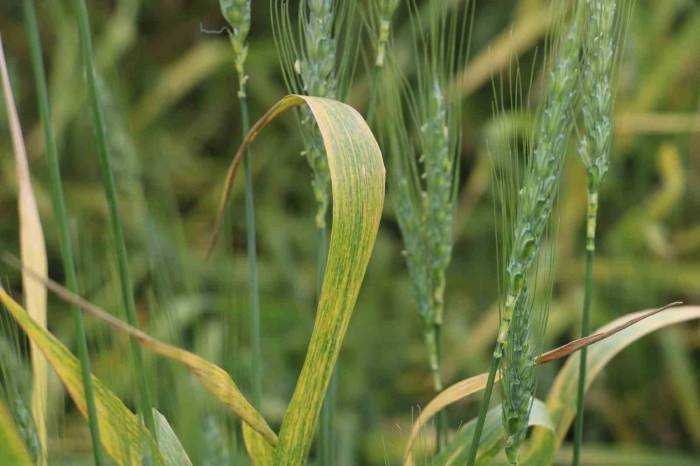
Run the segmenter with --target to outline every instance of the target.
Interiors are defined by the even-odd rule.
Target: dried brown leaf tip
[[[585,337],[574,340],[564,345],[544,353],[537,358],[536,363],[541,365],[559,359],[566,357],[581,349],[606,339],[644,320],[669,309],[684,304],[681,302],[673,302],[633,318],[609,330]]]

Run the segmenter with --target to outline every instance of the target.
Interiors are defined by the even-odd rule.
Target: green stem
[[[88,11],[85,0],[74,0],[74,4],[77,14],[80,40],[86,77],[88,98],[92,114],[97,140],[101,173],[109,212],[111,231],[117,262],[123,302],[126,312],[127,321],[134,327],[139,327],[137,319],[125,243],[119,213],[115,184],[111,166],[107,140],[105,119],[98,94]],[[139,394],[138,401],[138,408],[152,434],[156,435],[155,425],[149,399],[142,352],[137,340],[132,337],[129,341],[136,375]]]
[[[67,288],[74,293],[78,294],[77,277],[75,263],[68,227],[67,216],[55,139],[54,135],[43,60],[41,44],[35,8],[33,0],[23,0],[25,23],[28,36],[33,70],[35,76],[37,96],[41,118],[45,148],[49,171],[52,201],[56,219],[58,224],[58,236]],[[86,334],[82,314],[76,306],[70,306],[74,321],[82,379],[87,409],[87,415],[92,444],[95,465],[100,466],[104,464],[104,454],[102,448],[95,404]]]
[[[502,344],[499,340],[493,354],[483,398],[480,407],[479,415],[470,447],[467,466],[474,466],[476,461],[480,440],[489,406],[492,394],[496,374],[498,370],[500,363],[502,351]]]
[[[260,320],[259,288],[258,284],[256,232],[253,181],[250,149],[244,158],[244,168],[246,181],[245,192],[246,239],[250,281],[250,334],[251,356],[251,384],[253,405],[259,408],[262,397],[262,367]],[[243,138],[248,134],[250,124],[247,99],[243,82],[239,94],[242,130]]]
[[[433,381],[433,389],[435,394],[439,394],[443,389],[443,385],[441,375],[441,325],[436,323],[427,328],[424,335],[429,359],[429,364]],[[436,449],[438,453],[447,442],[447,435],[448,421],[446,412],[443,410],[437,414],[436,421]]]
[[[323,466],[333,466],[335,463],[336,400],[337,396],[337,365],[336,363],[322,406],[320,418],[319,451],[320,464]],[[323,227],[320,232],[320,242],[318,252],[317,294],[319,297],[325,271],[328,245],[328,228],[325,222]]]
[[[595,237],[598,201],[598,195],[597,190],[589,190],[588,195],[587,220],[586,227],[586,260],[584,302],[583,307],[581,333],[581,338],[590,334],[590,316],[593,286],[592,281],[592,273],[595,250]],[[579,466],[580,462],[584,424],[584,407],[586,372],[587,350],[585,346],[580,353],[579,371],[577,401],[577,414],[574,431],[573,466]]]
[[[373,126],[376,107],[378,96],[378,88],[380,84],[383,67],[379,65],[375,65],[368,104],[367,111],[367,118],[366,120],[370,129]]]

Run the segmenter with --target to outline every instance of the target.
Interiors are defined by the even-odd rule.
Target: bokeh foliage
[[[140,322],[151,334],[219,363],[244,383],[248,378],[247,281],[242,185],[237,185],[225,243],[208,263],[202,260],[226,167],[241,138],[235,66],[226,34],[212,34],[224,25],[216,2],[114,0],[90,2],[97,62]],[[600,193],[593,327],[623,314],[677,300],[694,303],[700,299],[700,117],[700,6],[693,0],[637,1],[620,64],[615,137],[610,168]],[[516,54],[523,70],[537,62],[550,19],[545,0],[477,1],[469,67],[464,79],[463,132],[454,252],[446,283],[443,375],[446,384],[485,370],[497,326],[496,253],[488,149],[499,126],[491,113],[491,78]],[[432,393],[420,323],[414,311],[398,227],[389,197],[375,250],[341,357],[338,410],[339,450],[342,465],[397,463],[416,404],[427,402]],[[302,145],[294,120],[281,118],[256,144],[255,177],[264,368],[262,413],[278,428],[304,356],[313,320],[316,274],[315,205],[306,161],[297,155]],[[700,334],[696,324],[663,331],[622,352],[588,394],[587,446],[601,458],[634,458],[640,448],[682,464],[700,456]],[[120,312],[117,268],[108,246],[108,221],[83,82],[74,14],[67,2],[38,1],[56,131],[81,288],[86,297],[109,310]],[[233,422],[181,368],[146,356],[154,399],[197,464],[226,464],[215,460],[244,454]],[[572,146],[562,181],[556,248],[559,259],[546,348],[577,336],[582,288],[586,177]],[[1,2],[0,23],[28,147],[35,189],[47,239],[51,275],[63,281],[28,48],[19,2]],[[254,119],[286,93],[271,32],[267,1],[256,1],[253,6],[247,65],[249,102]],[[129,367],[121,364],[129,342],[97,322],[87,321],[94,372],[133,408],[136,399]],[[89,458],[87,432],[74,406],[59,402],[65,397],[58,382],[50,384],[49,444],[54,458],[70,453],[70,465]],[[16,192],[11,146],[4,114],[0,115],[0,237],[3,250],[17,251]],[[371,75],[364,67],[372,63],[370,46],[361,53],[348,101],[360,109],[365,107]],[[75,345],[69,313],[63,303],[50,302],[49,326],[70,348]],[[394,48],[410,47],[405,38],[410,29],[404,8],[394,16]],[[451,408],[452,427],[475,416],[475,403]],[[11,289],[20,289],[18,274],[2,269],[2,281]],[[556,367],[541,370],[541,389],[549,387]],[[499,114],[521,125],[521,114]],[[516,50],[498,56],[504,45],[513,44]],[[535,74],[534,96],[543,77]]]

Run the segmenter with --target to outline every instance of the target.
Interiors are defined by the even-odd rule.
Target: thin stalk
[[[476,461],[480,440],[489,406],[489,401],[491,398],[496,375],[500,364],[502,352],[498,350],[501,344],[497,342],[497,347],[493,354],[490,367],[486,386],[484,391],[483,400],[480,406],[480,410],[470,448],[467,462],[467,466],[474,466]]]
[[[592,276],[593,265],[595,253],[595,236],[598,201],[598,192],[589,190],[588,195],[587,217],[585,286],[583,310],[582,316],[581,337],[589,336],[590,330],[590,313],[593,289]],[[587,355],[587,349],[585,346],[581,351],[580,355],[577,400],[577,413],[574,432],[573,466],[580,466],[581,449],[584,425],[584,405]]]
[[[436,322],[435,324],[427,328],[424,334],[427,350],[429,357],[429,363],[432,375],[434,393],[438,394],[443,390],[443,386],[441,374],[441,334],[442,324]],[[448,421],[446,411],[442,410],[436,416],[436,449],[438,453],[447,442]]]
[[[257,254],[254,194],[250,151],[248,150],[244,159],[244,168],[246,181],[245,188],[246,241],[249,266],[250,292],[250,317],[251,374],[252,404],[259,409],[262,397],[262,368],[260,317],[259,292],[257,268]],[[242,83],[239,95],[242,131],[243,135],[247,134],[250,128],[250,123],[247,99],[244,89],[244,83]]]
[[[335,464],[336,424],[337,388],[337,380],[338,366],[336,363],[323,403],[320,416],[319,451],[320,464],[324,466],[331,466]],[[322,284],[326,264],[328,244],[328,227],[324,221],[324,225],[320,230],[320,239],[318,253],[317,298],[318,300]]]
[[[377,24],[376,54],[373,77],[371,85],[370,94],[367,111],[367,123],[371,128],[373,124],[378,95],[378,89],[381,83],[381,78],[385,63],[388,44],[390,36],[391,20],[399,4],[399,0],[379,0],[376,2]]]
[[[78,19],[79,33],[85,71],[89,104],[91,109],[97,140],[100,166],[109,213],[112,237],[116,255],[123,302],[129,324],[138,328],[135,305],[129,271],[127,253],[119,214],[118,203],[114,179],[112,171],[107,141],[105,120],[98,94],[88,11],[85,0],[73,0]],[[130,345],[134,367],[136,375],[139,395],[137,405],[146,425],[153,435],[157,435],[148,394],[147,382],[141,348],[135,338],[130,338]]]
[[[367,110],[367,118],[366,118],[368,125],[370,128],[373,126],[376,109],[377,100],[378,96],[378,89],[381,84],[381,79],[383,68],[383,66],[376,65],[374,69],[373,77],[371,85],[370,94]]]
[[[63,268],[66,279],[66,286],[71,292],[78,293],[77,278],[75,263],[68,227],[67,216],[57,152],[57,148],[54,135],[43,60],[43,56],[35,8],[33,0],[23,0],[25,22],[29,43],[43,132],[45,149],[49,171],[53,207],[58,225],[59,244],[63,261]],[[79,308],[71,305],[71,312],[73,317],[77,342],[83,386],[87,409],[87,415],[93,451],[95,466],[102,466],[105,462],[100,438],[100,434],[92,384],[90,362],[85,329],[82,314]]]

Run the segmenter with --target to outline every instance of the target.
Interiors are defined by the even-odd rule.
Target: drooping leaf
[[[536,359],[538,364],[543,364],[572,355],[582,347],[591,346],[591,351],[600,351],[603,342],[617,342],[622,346],[616,347],[616,352],[606,359],[603,365],[626,346],[647,333],[667,325],[698,317],[690,317],[676,316],[677,312],[688,309],[688,307],[676,307],[679,303],[672,303],[656,309],[644,311],[626,315],[608,324],[589,336],[581,338],[544,353]],[[449,387],[431,400],[414,423],[407,445],[404,458],[404,466],[413,466],[414,462],[411,450],[423,426],[434,417],[436,413],[450,405],[484,389],[487,375],[484,373],[461,381]],[[466,436],[462,441],[453,438],[447,448],[460,458],[468,451],[469,443]],[[571,408],[571,417],[561,435],[565,435],[575,411],[575,390],[570,400],[573,404]],[[603,366],[592,369],[590,359],[588,365],[592,381]],[[668,323],[659,323],[658,319],[663,316],[670,316]],[[620,338],[625,338],[634,328],[633,338],[624,340],[620,344]],[[565,368],[572,362],[570,357]],[[439,458],[450,458],[443,454]],[[554,454],[555,450],[551,450],[550,455]],[[562,377],[560,372],[557,381]],[[480,443],[480,458],[482,447]],[[574,391],[576,385],[571,386]],[[553,420],[558,419],[553,416]]]
[[[385,172],[380,149],[366,122],[353,108],[340,102],[322,98],[290,95],[278,102],[252,128],[231,164],[220,204],[216,225],[211,244],[216,240],[236,172],[245,148],[271,120],[290,108],[306,105],[310,110],[321,133],[330,172],[332,192],[332,227],[326,266],[314,326],[303,367],[281,428],[279,442],[275,452],[274,465],[304,465],[313,437],[316,421],[340,350],[375,241],[384,200]],[[260,445],[249,438],[247,445]]]
[[[0,464],[4,465],[25,466],[33,466],[28,452],[23,443],[11,416],[4,403],[0,400]]]
[[[53,292],[66,301],[75,305],[97,318],[105,322],[115,329],[135,338],[138,342],[155,353],[178,362],[184,366],[199,380],[202,385],[222,402],[229,407],[245,422],[258,432],[267,443],[273,445],[277,444],[277,437],[260,413],[251,405],[240,391],[235,383],[224,369],[190,352],[157,340],[140,330],[133,327],[71,292],[64,287],[50,279],[41,277],[6,254],[5,262],[18,267],[34,279],[41,281]]]
[[[155,464],[162,464],[162,459],[152,436],[139,420],[100,380],[93,376],[95,398],[102,443],[110,456],[121,466],[141,466],[143,452],[150,452]],[[32,342],[40,349],[63,383],[81,413],[85,418],[87,409],[84,394],[79,362],[61,342],[35,322],[23,308],[6,293],[4,289],[0,288],[0,300],[13,318],[24,331]]]
[[[0,42],[0,73],[2,77],[2,85],[14,149],[17,181],[18,185],[18,203],[21,261],[38,273],[46,276],[48,265],[44,237],[36,201],[33,191],[26,150],[19,119],[12,92],[1,39]],[[31,343],[32,380],[33,384],[31,401],[33,417],[41,447],[41,464],[47,464],[46,430],[45,416],[47,393],[47,362],[35,345]],[[22,279],[26,310],[40,327],[46,328],[46,304],[47,294],[46,287],[40,282],[23,275]]]
[[[579,357],[571,356],[567,361],[558,374],[547,398],[547,407],[555,427],[554,431],[539,429],[535,430],[531,443],[521,463],[528,466],[542,466],[551,464],[554,455],[564,439],[575,416]],[[596,377],[610,360],[624,349],[644,336],[667,326],[700,318],[700,306],[680,306],[666,312],[658,313],[619,332],[588,348],[586,389],[590,386]],[[633,318],[642,316],[650,311],[645,311],[624,316],[603,327],[600,332],[614,328]]]

